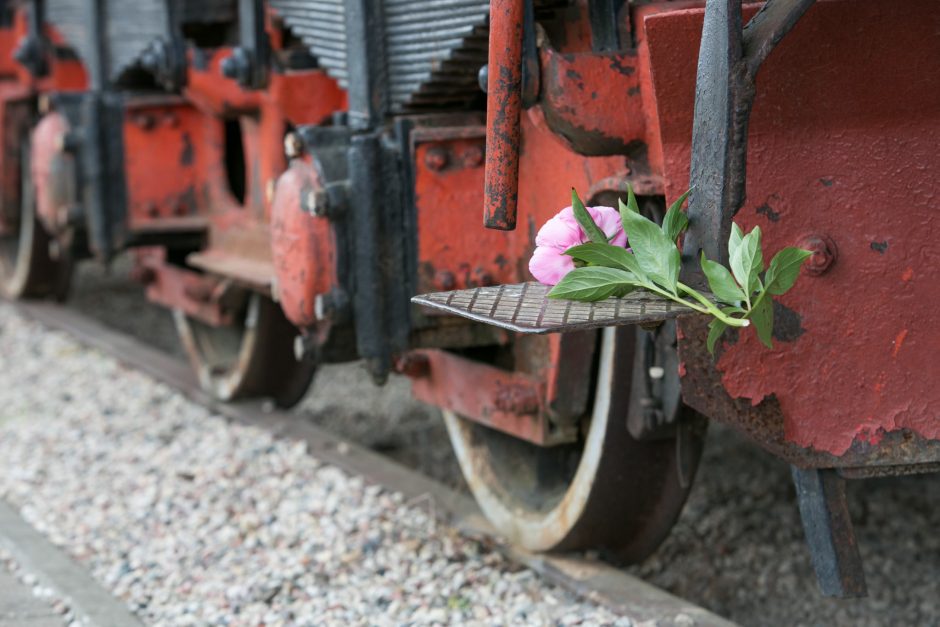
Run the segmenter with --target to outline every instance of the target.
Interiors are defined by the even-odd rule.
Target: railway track
[[[428,501],[434,515],[463,534],[492,546],[510,560],[531,569],[547,580],[638,622],[663,627],[678,625],[724,626],[732,623],[690,602],[683,600],[599,560],[569,555],[537,555],[519,550],[502,542],[469,497],[359,445],[343,439],[292,414],[276,410],[258,400],[223,404],[206,395],[195,381],[188,365],[180,360],[145,344],[136,338],[114,330],[85,315],[67,307],[47,302],[19,302],[14,305],[25,317],[66,333],[83,345],[99,350],[171,387],[193,401],[234,422],[263,428],[276,437],[304,442],[311,456],[402,495],[411,502]]]

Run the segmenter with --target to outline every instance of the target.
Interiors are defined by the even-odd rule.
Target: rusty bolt
[[[804,266],[806,273],[815,276],[819,276],[828,270],[838,258],[838,252],[835,243],[829,236],[825,235],[813,234],[803,238],[800,243],[800,247],[813,252]]]
[[[155,120],[153,115],[143,113],[133,115],[132,122],[138,127],[145,131],[152,129],[155,125]]]
[[[303,154],[304,150],[303,142],[297,133],[290,132],[284,137],[284,148],[285,154],[288,159],[293,159],[299,157]]]
[[[411,378],[420,378],[428,376],[430,369],[430,363],[428,358],[424,354],[413,352],[408,352],[395,358],[393,366],[396,373],[402,374]]]
[[[449,156],[447,151],[442,147],[433,147],[427,150],[425,157],[425,165],[433,171],[439,171],[445,168],[449,161]]]
[[[480,286],[486,287],[494,285],[494,280],[491,274],[488,272],[483,271],[478,273],[478,281]]]
[[[438,289],[445,291],[453,290],[456,286],[456,276],[450,271],[443,270],[437,272],[435,276],[435,283]]]
[[[145,209],[147,215],[152,218],[157,218],[159,215],[159,209],[157,204],[153,202],[147,202]]]
[[[461,155],[461,160],[463,165],[468,168],[474,168],[482,165],[484,158],[484,151],[482,147],[478,145],[471,145],[465,149]]]
[[[540,408],[540,403],[539,396],[533,387],[519,384],[509,384],[500,388],[496,394],[494,399],[494,405],[498,410],[519,415],[528,414],[534,414],[538,412]]]

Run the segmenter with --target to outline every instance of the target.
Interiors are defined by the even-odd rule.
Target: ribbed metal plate
[[[622,297],[592,303],[548,298],[550,287],[536,282],[522,283],[425,294],[413,297],[411,302],[517,332],[539,334],[576,331],[611,326],[622,326],[655,322],[695,314],[694,310],[654,294],[639,290]]]

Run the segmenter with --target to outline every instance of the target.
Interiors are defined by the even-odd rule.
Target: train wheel
[[[173,311],[178,333],[203,389],[218,400],[227,401],[252,397],[271,397],[279,407],[289,407],[300,401],[309,386],[315,371],[315,363],[307,359],[297,361],[294,352],[294,341],[298,332],[286,319],[278,306],[271,300],[256,293],[247,293],[235,324],[225,327],[214,327],[192,318],[179,310]]]
[[[45,229],[36,214],[36,195],[31,175],[29,143],[28,139],[21,142],[21,155],[19,171],[20,185],[20,203],[18,215],[8,216],[5,222],[11,226],[7,235],[0,233],[0,295],[10,299],[53,297],[62,301],[67,294],[72,274],[71,257],[66,247],[60,247],[57,242]]]
[[[610,558],[633,563],[651,554],[668,534],[684,505],[704,443],[704,419],[680,405],[686,427],[691,426],[684,451],[673,438],[639,441],[627,431],[626,419],[629,407],[637,332],[632,329],[607,329],[602,332],[600,358],[592,414],[580,442],[552,447],[539,447],[445,412],[445,420],[461,469],[479,505],[495,527],[511,541],[532,551],[597,549]],[[685,466],[680,471],[680,455]]]

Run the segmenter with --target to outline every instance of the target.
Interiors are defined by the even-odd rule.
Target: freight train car
[[[131,250],[148,299],[173,310],[181,340],[203,387],[221,400],[263,395],[288,406],[302,397],[319,364],[362,358],[377,385],[395,371],[412,377],[415,396],[440,407],[467,482],[487,516],[507,537],[533,551],[596,548],[625,561],[643,560],[662,541],[683,507],[701,454],[707,419],[730,423],[793,466],[801,510],[822,589],[830,595],[863,594],[864,579],[845,505],[843,480],[937,469],[940,464],[936,334],[928,323],[940,297],[930,273],[938,258],[931,239],[938,194],[937,153],[940,137],[940,10],[933,0],[773,0],[761,6],[726,0],[6,0],[0,6],[0,289],[7,298],[65,297],[75,262]],[[527,297],[545,312],[555,306],[525,287],[536,233],[577,187],[590,204],[614,205],[629,184],[652,219],[691,182],[690,229],[682,250],[721,259],[732,221],[763,228],[772,249],[795,244],[814,251],[799,285],[774,306],[774,351],[743,334],[727,336],[714,359],[706,353],[704,321],[639,319],[626,314],[578,325],[563,310],[551,335],[541,323],[486,325],[517,313]],[[454,316],[410,303],[423,293],[443,294]]]

